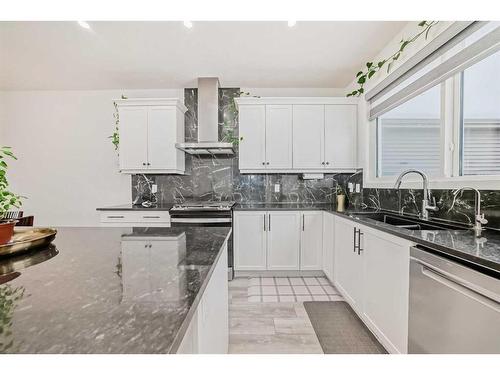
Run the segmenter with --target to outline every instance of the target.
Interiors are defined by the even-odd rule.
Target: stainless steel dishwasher
[[[456,262],[429,252],[421,247],[412,247],[410,254],[409,332],[408,353],[500,353],[500,280]]]

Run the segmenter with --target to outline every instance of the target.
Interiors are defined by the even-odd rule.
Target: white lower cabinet
[[[411,243],[407,241],[385,233],[368,228],[363,230],[365,251],[364,256],[364,313],[367,323],[388,350],[397,353],[407,353],[408,327],[409,270],[409,251]]]
[[[335,243],[334,278],[336,286],[346,300],[389,352],[394,353],[407,353],[408,325],[409,262],[409,250],[412,243],[398,237],[337,217],[335,217]]]
[[[228,354],[228,349],[229,330],[228,311],[228,290],[227,267],[227,242],[213,272],[206,288],[177,351],[178,354]]]
[[[300,213],[293,211],[275,211],[267,213],[267,270],[299,270],[300,234],[299,230],[300,222]]]
[[[303,211],[301,214],[301,218],[300,245],[300,270],[321,270],[323,267],[323,211]]]
[[[255,211],[246,211],[244,212],[235,212],[233,225],[234,231],[234,269],[240,271],[267,270],[267,212]]]
[[[234,215],[234,265],[235,271],[297,271],[302,270],[321,271],[323,266],[322,261],[322,211],[236,211]]]
[[[334,234],[335,224],[335,217],[333,213],[323,212],[323,240],[322,253],[323,271],[330,282],[334,283],[334,254],[335,238]]]
[[[345,219],[341,219],[337,217],[335,220],[335,246],[334,279],[337,287],[351,306],[357,311],[362,312],[363,284],[361,275],[363,268],[363,252],[358,249],[358,241],[359,237],[358,227],[352,222]]]

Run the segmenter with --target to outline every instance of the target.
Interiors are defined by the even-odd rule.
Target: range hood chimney
[[[232,155],[234,152],[232,143],[226,142],[220,142],[218,139],[218,95],[219,81],[217,77],[204,77],[198,79],[198,142],[194,143],[180,143],[176,144],[177,148],[189,154],[196,155]]]

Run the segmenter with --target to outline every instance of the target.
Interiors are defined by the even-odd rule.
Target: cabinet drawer
[[[101,214],[101,223],[170,223],[170,216],[168,211],[102,211]]]

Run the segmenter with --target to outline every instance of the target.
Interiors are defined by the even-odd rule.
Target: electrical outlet
[[[348,189],[350,193],[351,191],[351,194],[354,190],[353,183],[351,182],[348,183]]]
[[[274,191],[275,193],[279,193],[280,191],[280,184],[274,184]]]
[[[356,193],[360,193],[360,184],[356,184],[355,187]]]
[[[157,185],[155,184],[153,184],[151,190],[151,191],[153,194],[157,193],[158,189],[157,190]]]

